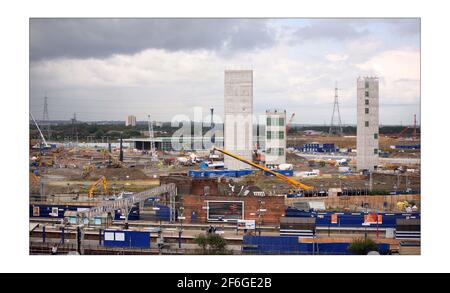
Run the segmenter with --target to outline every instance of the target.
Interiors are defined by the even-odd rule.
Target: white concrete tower
[[[379,160],[379,81],[377,77],[359,77],[357,80],[357,170],[363,170],[365,169],[373,171],[378,164]]]
[[[225,99],[224,103],[225,109],[224,113],[225,117],[224,122],[224,149],[252,161],[253,137],[253,70],[225,70]],[[224,159],[225,168],[232,169],[245,169],[250,168],[250,166],[226,155]]]
[[[266,166],[270,167],[286,163],[286,110],[275,110],[266,110],[266,135],[265,146],[266,152],[265,156]]]

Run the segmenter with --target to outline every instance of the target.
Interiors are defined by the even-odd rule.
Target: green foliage
[[[204,235],[202,234],[197,236],[194,240],[194,244],[195,243],[200,247],[202,254],[227,254],[231,253],[227,250],[226,246],[226,242],[225,239],[221,236],[216,234],[212,234]]]
[[[201,234],[202,235],[198,235],[194,240],[194,244],[195,242],[201,249],[204,255],[205,254],[206,254],[208,243],[207,237],[206,236]]]
[[[359,255],[367,255],[368,252],[373,251],[379,251],[378,246],[372,239],[368,238],[357,238],[353,240],[353,242],[349,245],[348,249],[352,254]]]

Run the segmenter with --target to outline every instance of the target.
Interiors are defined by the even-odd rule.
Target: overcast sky
[[[31,19],[30,24],[30,109],[38,119],[42,118],[44,95],[48,96],[49,119],[68,120],[76,113],[78,120],[124,120],[126,115],[132,114],[145,121],[148,113],[156,120],[170,121],[177,114],[193,115],[193,107],[204,107],[205,115],[212,106],[219,115],[223,114],[224,84],[224,69],[254,69],[254,110],[257,115],[270,108],[287,109],[288,114],[296,112],[294,123],[315,124],[330,124],[334,95],[334,83],[338,82],[342,121],[349,124],[356,122],[356,78],[361,75],[377,75],[380,79],[380,123],[385,124],[411,124],[415,113],[420,122],[420,19]]]

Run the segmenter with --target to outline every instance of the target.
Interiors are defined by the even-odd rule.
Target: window
[[[369,92],[367,91],[365,91],[365,97],[369,97]]]
[[[374,154],[378,154],[378,149],[376,147],[374,150]]]
[[[281,156],[284,155],[284,148],[270,148],[267,150],[267,154],[272,155],[277,155]]]
[[[268,140],[273,139],[284,139],[284,131],[276,131],[278,132],[272,131],[267,131],[267,133],[266,137]]]
[[[368,89],[369,87],[369,81],[366,80],[365,83],[365,88]]]
[[[378,139],[378,133],[375,133],[374,135],[374,139]]]
[[[278,125],[280,126],[284,126],[284,118],[279,118]]]
[[[369,127],[369,122],[367,121],[365,121],[365,127]]]
[[[369,100],[367,98],[365,101],[365,105],[369,105]]]
[[[369,108],[365,108],[365,114],[369,114]]]
[[[267,126],[271,126],[271,118],[268,117],[267,120],[267,124],[266,122]]]

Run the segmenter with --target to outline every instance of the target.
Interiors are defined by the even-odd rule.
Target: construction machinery
[[[295,115],[295,113],[292,113],[292,114],[287,124],[286,125],[286,132],[287,134],[291,126],[293,119]]]
[[[30,115],[38,130],[42,139],[41,149],[43,144],[43,148],[51,148],[51,147],[47,142],[45,139],[45,138],[42,132],[41,131],[41,130],[32,113],[30,111]]]
[[[239,156],[231,153],[225,150],[220,149],[215,147],[213,147],[212,152],[217,151],[223,154],[231,157],[247,164],[258,169],[269,173],[281,180],[292,185],[298,189],[307,190],[313,189],[313,187],[311,186],[306,185],[293,179],[283,175],[266,167],[257,164],[253,162]]]
[[[108,159],[108,166],[115,168],[122,168],[126,166],[120,161],[120,159],[115,157],[110,151],[105,149],[104,151],[103,149],[103,157],[105,160]],[[111,160],[111,164],[109,163]]]
[[[416,116],[414,113],[414,118],[413,123],[414,123],[412,127],[410,126],[406,126],[401,132],[396,135],[392,136],[392,138],[401,138],[405,136],[409,129],[411,129],[413,130],[412,135],[412,139],[415,140],[417,139],[417,125]]]
[[[107,180],[105,176],[101,176],[96,182],[89,187],[88,192],[88,196],[90,199],[93,198],[94,192],[96,191],[97,185],[101,184],[103,188],[104,193],[107,194],[108,192],[107,184]]]
[[[89,176],[91,172],[95,170],[95,166],[91,164],[87,164],[83,166],[82,179],[83,177],[83,179],[88,177]]]

